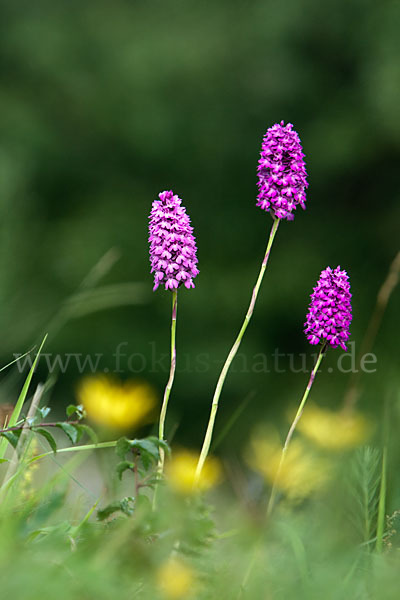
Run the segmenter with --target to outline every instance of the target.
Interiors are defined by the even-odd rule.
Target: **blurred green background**
[[[185,203],[197,236],[200,273],[195,290],[179,292],[178,323],[178,370],[171,402],[170,427],[179,423],[177,437],[184,443],[200,444],[217,375],[243,319],[266,245],[271,218],[255,206],[257,164],[262,136],[268,127],[282,119],[293,123],[302,140],[310,182],[306,213],[298,209],[294,223],[282,223],[275,242],[266,279],[239,357],[224,387],[217,427],[219,431],[250,391],[253,399],[225,443],[236,443],[254,421],[286,409],[301,396],[307,377],[304,373],[277,373],[271,353],[313,353],[302,332],[308,299],[322,268],[340,264],[351,276],[354,312],[352,338],[359,346],[388,267],[399,248],[400,203],[398,178],[400,151],[398,2],[349,0],[225,1],[218,2],[106,0],[42,0],[34,1],[0,2],[0,164],[1,252],[0,285],[1,365],[30,348],[44,331],[50,330],[47,353],[104,354],[99,370],[115,370],[115,348],[125,341],[124,354],[141,354],[131,364],[140,373],[132,373],[122,356],[120,377],[139,376],[153,382],[162,393],[168,372],[152,364],[152,358],[169,350],[170,294],[160,290],[153,294],[148,258],[147,223],[151,203],[159,191],[172,188]],[[365,376],[361,406],[379,411],[383,397],[398,383],[399,290],[394,292],[376,342],[377,373]],[[111,288],[114,307],[53,325],[62,305],[111,247],[120,257],[97,285],[143,284]],[[339,354],[331,353],[312,394],[316,402],[339,406],[349,378],[334,368]],[[61,405],[72,400],[79,373],[73,361],[57,382],[53,399]],[[22,379],[14,374],[3,375],[2,400],[11,400]],[[272,373],[252,373],[253,355],[266,353]],[[46,378],[46,367],[41,363],[38,377]],[[201,354],[207,367],[196,368]],[[279,366],[287,371],[287,358]]]

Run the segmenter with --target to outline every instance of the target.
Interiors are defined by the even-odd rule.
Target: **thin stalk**
[[[0,500],[2,494],[10,487],[14,480],[16,480],[26,467],[32,463],[47,457],[53,457],[59,454],[67,452],[74,452],[89,451],[97,449],[115,447],[117,444],[118,440],[114,441],[101,442],[94,444],[89,444],[78,446],[74,446],[58,449],[56,453],[52,451],[46,452],[35,456],[27,460],[25,464],[20,466],[16,472],[6,481],[0,486]]]
[[[159,439],[164,440],[165,421],[169,398],[174,379],[176,364],[176,327],[177,305],[177,290],[172,290],[172,311],[171,334],[171,362],[169,378],[166,386],[160,415],[159,426]],[[162,448],[160,448],[159,472],[161,475],[163,471],[165,454]]]
[[[164,441],[165,422],[169,398],[174,379],[176,364],[176,328],[177,306],[177,290],[172,290],[172,310],[171,333],[171,351],[170,349],[171,359],[170,371],[169,378],[164,393],[163,401],[160,413],[159,428],[159,439]],[[165,455],[163,448],[159,447],[159,461],[157,467],[157,477],[161,478],[164,469]],[[157,503],[157,484],[154,489],[153,501],[152,505],[154,511]]]
[[[389,405],[388,399],[386,399],[384,406],[383,429],[383,447],[379,495],[378,508],[376,542],[376,551],[381,554],[383,547],[383,539],[385,528],[385,514],[386,504],[387,482],[387,453],[389,438],[389,426],[390,422]]]
[[[368,482],[364,480],[366,479],[365,469],[364,468],[363,485],[363,491],[364,513],[364,542],[367,543],[371,536],[371,525],[369,507]]]
[[[77,525],[72,528],[69,533],[69,537],[73,539],[86,522],[87,522],[97,507],[99,500],[96,500],[96,501],[83,518]]]
[[[77,425],[81,422],[78,420],[74,420],[70,421],[45,422],[36,424],[28,425],[27,421],[15,426],[11,427],[7,427],[3,429],[0,429],[0,434],[15,431],[23,430],[23,432],[31,430],[35,432],[35,429],[40,428],[59,427],[59,425],[64,423],[73,425]],[[29,413],[27,419],[29,419]]]
[[[383,539],[385,523],[386,490],[387,486],[386,481],[386,474],[387,452],[387,446],[384,446],[383,451],[382,459],[381,478],[378,509],[376,550],[378,553],[382,553],[383,543]]]
[[[0,368],[0,372],[6,369],[26,356],[32,352],[35,348],[34,346],[32,349],[23,354],[19,356],[15,359],[9,363],[4,366]]]
[[[89,451],[97,449],[108,448],[117,446],[117,440],[115,441],[110,441],[88,444],[57,449],[57,452],[49,451],[39,455],[37,455],[28,460],[28,464],[49,456],[52,456],[67,452],[74,452]]]
[[[302,415],[304,408],[306,402],[317,372],[319,368],[327,347],[325,343],[321,348],[317,359],[301,401],[293,421],[289,430],[283,447],[279,464],[275,476],[267,509],[267,515],[269,516],[274,505],[277,488],[277,484],[289,445],[290,442],[296,427]]]
[[[43,394],[44,388],[43,384],[39,384],[34,394],[26,419],[21,426],[17,427],[16,426],[1,430],[0,433],[15,430],[20,428],[22,431],[5,476],[4,481],[7,481],[16,471],[18,465],[19,455],[22,459],[22,455],[26,445],[29,446],[28,439],[29,432],[31,428],[28,424],[29,420],[34,418]]]
[[[18,422],[21,411],[26,398],[33,375],[42,349],[44,345],[47,338],[47,333],[43,339],[27,377],[26,378],[23,386],[12,414],[8,423],[9,427],[13,427]],[[7,448],[8,441],[4,438],[0,440],[0,459],[4,458]]]
[[[219,404],[219,400],[226,377],[232,362],[236,355],[241,343],[243,337],[253,314],[256,301],[263,278],[265,273],[274,239],[279,225],[280,219],[274,218],[264,258],[260,270],[257,281],[253,289],[250,304],[243,323],[238,335],[230,351],[220,374],[215,390],[212,402],[210,416],[196,471],[195,480],[196,484],[199,479],[210,448],[216,416]]]
[[[133,468],[134,478],[134,495],[136,503],[139,495],[140,484],[139,480],[138,461],[138,457],[136,453],[134,453],[134,464]]]

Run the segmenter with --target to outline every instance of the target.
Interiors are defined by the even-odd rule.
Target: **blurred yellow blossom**
[[[111,377],[103,375],[97,375],[83,378],[78,386],[77,393],[78,400],[84,407],[89,419],[103,426],[113,429],[127,430],[133,427],[150,422],[153,411],[157,403],[157,396],[153,387],[146,382],[138,381],[132,381],[121,382]]]
[[[284,492],[290,500],[301,500],[324,486],[329,476],[329,462],[315,454],[298,438],[292,440],[288,448],[283,464],[276,482],[277,488]],[[246,459],[250,467],[261,474],[272,485],[277,474],[282,452],[282,444],[277,433],[273,430],[260,428],[254,432],[246,453]]]
[[[163,563],[160,567],[157,573],[157,582],[160,589],[163,593],[165,597],[172,600],[190,597],[189,596],[195,582],[195,575],[193,570],[182,561],[176,558],[172,558]]]
[[[208,457],[204,465],[199,481],[195,484],[195,476],[199,455],[195,452],[185,449],[180,450],[176,450],[172,453],[172,457],[166,468],[167,480],[171,487],[177,491],[184,494],[190,494],[196,491],[205,491],[213,487],[220,481],[222,474],[222,468],[219,460],[214,457]]]
[[[363,443],[368,439],[372,432],[372,423],[359,413],[353,412],[335,412],[328,409],[322,408],[314,404],[309,404],[305,409],[304,413],[296,428],[305,436],[319,446],[325,449],[332,450],[344,450],[353,448]]]

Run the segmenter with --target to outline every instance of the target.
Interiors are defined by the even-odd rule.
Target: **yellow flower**
[[[205,462],[199,481],[195,486],[195,474],[199,456],[195,452],[187,450],[177,450],[172,453],[172,457],[166,468],[167,480],[171,487],[177,491],[184,494],[190,494],[196,491],[205,491],[213,487],[220,481],[222,474],[222,468],[219,460],[214,457],[208,457]]]
[[[328,462],[312,453],[300,439],[293,439],[290,443],[279,475],[276,481],[276,485],[291,500],[300,500],[310,495],[322,487],[328,479]],[[268,429],[258,429],[253,435],[246,455],[246,459],[251,468],[260,473],[272,485],[277,474],[282,452],[282,444],[277,433]]]
[[[167,561],[161,565],[157,573],[157,582],[160,589],[163,593],[165,597],[172,600],[176,599],[187,598],[190,593],[195,581],[195,576],[193,570],[180,560],[176,558],[174,558]]]
[[[77,392],[78,400],[84,407],[89,418],[100,425],[113,429],[127,430],[133,427],[151,421],[151,415],[157,403],[156,394],[152,386],[145,382],[138,382],[134,381],[120,382],[114,378],[102,375],[85,377],[80,383]]]
[[[345,412],[336,412],[310,404],[306,408],[302,417],[297,425],[297,429],[305,436],[324,449],[333,450],[344,450],[353,448],[365,442],[372,433],[372,424],[362,415],[355,412],[343,413]]]

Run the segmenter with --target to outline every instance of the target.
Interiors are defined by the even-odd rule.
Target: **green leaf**
[[[117,455],[124,460],[127,454],[132,451],[136,451],[140,456],[144,468],[147,470],[154,464],[158,462],[160,457],[159,447],[163,447],[169,453],[169,448],[166,443],[154,436],[149,437],[144,439],[138,439],[130,440],[125,437],[118,440],[116,448]]]
[[[121,512],[128,516],[132,515],[134,510],[134,497],[126,497],[119,501],[113,502],[97,512],[97,516],[98,520],[102,521],[116,512]]]
[[[79,442],[82,437],[84,433],[82,429],[81,429],[79,425],[74,425],[74,429],[75,428],[77,432],[77,436],[76,443]]]
[[[93,443],[97,443],[98,441],[98,437],[94,430],[89,426],[85,424],[80,424],[75,426],[81,433],[81,434],[86,433],[88,436],[93,442]]]
[[[122,461],[116,466],[116,470],[119,478],[121,480],[124,472],[129,469],[130,470],[134,468],[134,463],[127,461]]]
[[[133,497],[129,496],[124,498],[120,501],[121,511],[128,516],[132,515],[134,511],[134,504],[135,500]]]
[[[155,436],[147,436],[146,440],[152,443],[159,448],[162,448],[164,451],[168,456],[171,454],[171,450],[167,442],[163,440],[162,440]]]
[[[132,443],[132,447],[138,449],[140,452],[142,457],[144,452],[152,458],[154,462],[158,462],[159,458],[159,449],[157,443],[156,443],[150,439],[144,439],[142,440],[134,440]],[[158,439],[156,437],[157,441],[158,443]]]
[[[41,435],[46,439],[49,444],[51,449],[55,454],[57,451],[57,446],[56,442],[54,438],[49,431],[43,428],[34,428],[33,431]]]
[[[1,436],[5,438],[15,449],[17,445],[19,440],[19,435],[16,435],[16,433],[9,431],[5,431],[7,432],[1,432],[0,435]]]
[[[152,442],[159,447],[161,447],[166,451],[170,451],[170,448],[168,444],[165,440],[162,440],[155,436],[148,436],[146,439]]]
[[[154,463],[152,456],[148,453],[144,451],[142,451],[140,455],[141,462],[145,471],[146,473]]]
[[[67,407],[66,412],[67,417],[71,417],[77,411],[77,407],[76,406],[71,404]]]
[[[76,414],[79,419],[85,418],[86,414],[83,405],[74,405],[72,404],[67,407],[66,412],[67,416],[70,417],[75,414]]]
[[[28,538],[27,536],[27,541],[30,542],[35,540],[40,537],[44,537],[48,535],[56,533],[67,534],[71,531],[71,524],[66,520],[52,526],[42,527],[34,530],[30,532]]]
[[[125,459],[126,454],[131,450],[132,446],[132,442],[125,437],[121,438],[117,441],[116,450],[117,455],[122,459]]]
[[[13,427],[17,422],[27,395],[32,378],[42,349],[45,342],[47,338],[47,333],[43,340],[30,370],[24,384],[8,424],[9,427]],[[6,450],[7,444],[6,440],[0,440],[0,459],[3,458]]]
[[[58,428],[62,429],[64,433],[68,436],[72,443],[74,444],[77,442],[78,438],[78,432],[77,428],[73,425],[69,423],[65,422],[61,422],[56,425]]]
[[[97,511],[97,517],[99,521],[103,521],[104,520],[112,514],[121,510],[121,506],[119,501],[116,501],[112,503],[101,509]]]

